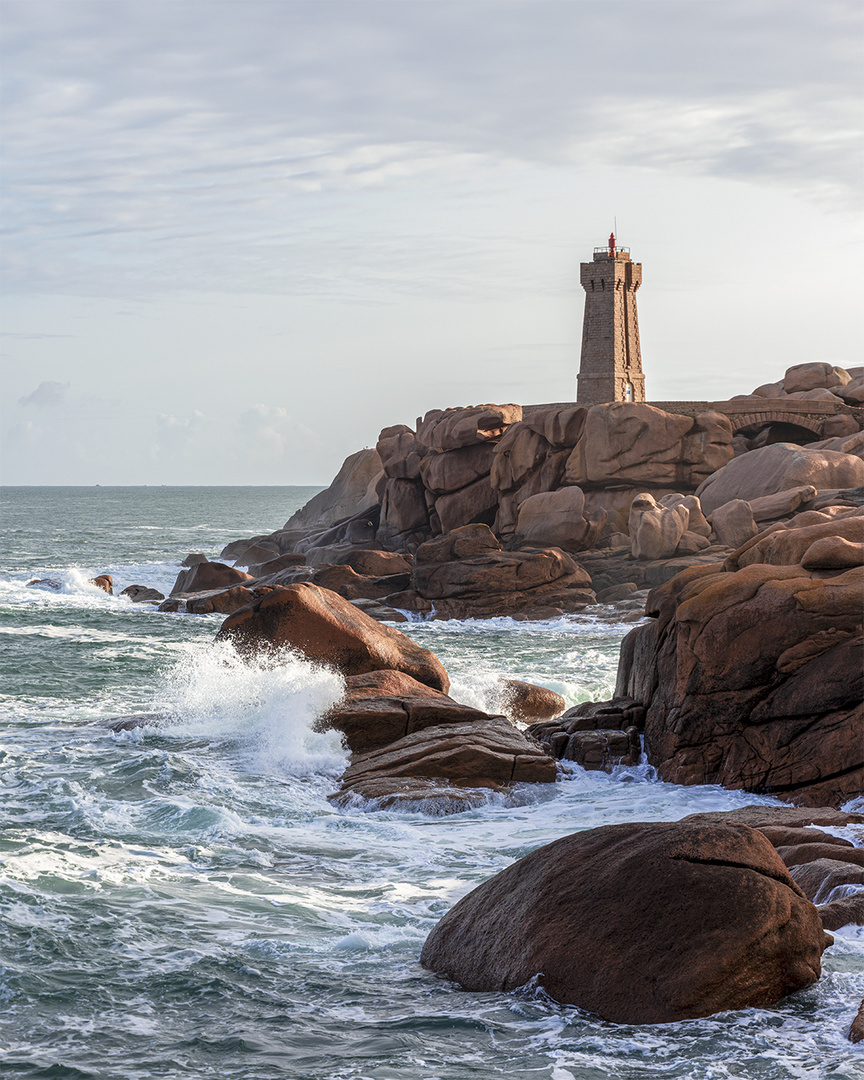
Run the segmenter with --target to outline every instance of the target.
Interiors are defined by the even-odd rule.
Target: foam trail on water
[[[342,747],[340,732],[315,730],[316,721],[344,694],[344,682],[337,673],[286,651],[250,662],[239,657],[230,642],[219,642],[202,649],[200,645],[190,646],[181,660],[165,672],[164,690],[156,706],[170,715],[173,730],[184,735],[236,739],[253,770],[265,773],[285,773],[295,776],[343,771],[348,755]]]

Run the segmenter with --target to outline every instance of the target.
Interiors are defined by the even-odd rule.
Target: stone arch
[[[733,430],[733,434],[737,434],[749,428],[762,428],[775,423],[795,427],[811,433],[817,438],[821,435],[824,418],[811,417],[805,414],[791,413],[782,409],[767,410],[729,415]]]

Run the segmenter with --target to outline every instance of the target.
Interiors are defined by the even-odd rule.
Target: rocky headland
[[[774,1002],[818,978],[827,930],[864,921],[864,816],[839,809],[864,793],[864,637],[864,372],[808,363],[742,398],[746,424],[735,420],[735,401],[699,411],[630,403],[522,407],[510,404],[434,410],[410,426],[385,427],[374,448],[349,456],[333,483],[274,532],[230,543],[217,563],[192,554],[160,611],[227,614],[218,636],[255,661],[275,662],[286,647],[340,672],[345,695],[318,723],[340,731],[351,757],[333,801],[342,807],[399,807],[457,813],[522,783],[555,783],[563,761],[606,772],[647,760],[661,779],[682,784],[713,784],[779,798],[799,809],[753,805],[736,814],[657,824],[636,823],[576,833],[528,856],[460,901],[429,937],[421,962],[472,990],[508,990],[536,978],[551,996],[623,1023],[661,1022]],[[615,697],[570,707],[552,691],[513,681],[498,716],[456,702],[441,662],[391,624],[410,619],[553,618],[605,606],[637,624],[622,644]],[[814,402],[812,417],[803,406],[754,414],[751,401]],[[822,829],[852,829],[854,843]]]

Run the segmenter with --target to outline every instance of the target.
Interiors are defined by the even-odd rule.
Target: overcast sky
[[[486,402],[554,402],[574,399],[583,303],[578,269],[617,221],[619,239],[644,266],[639,311],[648,399],[720,399],[778,378],[792,364],[819,359],[849,367],[864,363],[860,330],[863,4],[823,0],[311,0],[59,0],[3,0],[2,481],[13,484],[327,484],[346,455],[375,441],[382,425],[410,423],[430,408]]]

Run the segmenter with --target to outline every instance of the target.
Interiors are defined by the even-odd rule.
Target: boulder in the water
[[[608,1020],[631,1024],[662,1023],[706,1016],[723,1010],[773,1006],[784,996],[812,984],[820,976],[822,951],[833,940],[824,932],[816,908],[804,897],[767,839],[748,826],[668,823],[627,823],[575,833],[536,850],[469,893],[435,927],[423,947],[420,963],[474,991],[507,991],[535,982],[556,1000],[594,1012]]]
[[[502,702],[502,710],[513,719],[524,722],[531,722],[549,720],[560,715],[566,709],[566,701],[561,695],[547,688],[517,679],[500,679]]]
[[[230,567],[222,563],[205,561],[194,565],[180,572],[171,591],[172,596],[179,593],[190,593],[216,590],[239,584],[253,579],[252,575],[246,573],[234,567]]]
[[[145,603],[160,602],[165,600],[164,594],[155,589],[140,585],[133,584],[123,589],[120,595],[127,597],[132,603]]]
[[[381,669],[403,671],[419,681],[445,694],[449,688],[449,679],[443,666],[435,655],[395,629],[381,624],[335,593],[315,585],[300,583],[270,592],[229,616],[220,629],[216,639],[230,640],[240,652],[272,651],[286,648],[296,650],[308,659],[331,666],[344,675],[354,675]]]

